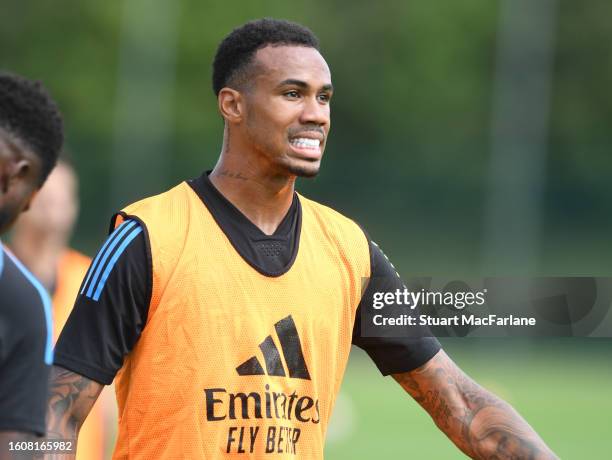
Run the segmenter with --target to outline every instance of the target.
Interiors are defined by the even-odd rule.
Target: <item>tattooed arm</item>
[[[47,436],[49,440],[58,439],[72,440],[76,443],[78,432],[103,388],[103,385],[59,366],[52,366],[47,418]],[[74,459],[76,454],[76,444],[70,456],[64,454],[55,456],[51,455],[45,456],[45,460],[59,459],[64,460]]]
[[[436,424],[465,454],[474,459],[504,460],[509,459],[526,459],[541,460],[558,459],[530,426],[510,405],[478,385],[458,368],[455,364],[442,350],[435,357],[418,369],[405,373],[392,375],[396,380],[430,415]]]

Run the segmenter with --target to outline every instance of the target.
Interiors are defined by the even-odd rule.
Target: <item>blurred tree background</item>
[[[480,0],[424,2],[366,1],[305,2],[255,1],[231,7],[222,2],[186,0],[173,2],[170,72],[172,86],[162,94],[146,88],[156,70],[146,68],[160,50],[155,40],[156,12],[162,2],[131,1],[140,7],[137,21],[153,26],[144,30],[137,48],[130,50],[125,30],[126,2],[28,1],[4,0],[2,8],[4,23],[0,31],[1,67],[43,80],[57,98],[66,117],[68,132],[67,145],[81,174],[83,207],[75,245],[92,254],[103,237],[109,213],[134,199],[157,192],[213,166],[220,148],[222,129],[210,83],[210,65],[217,43],[234,27],[252,18],[271,16],[301,21],[318,33],[333,75],[336,92],[333,103],[333,128],[321,174],[314,181],[301,181],[300,190],[314,198],[330,204],[361,222],[404,272],[433,273],[479,272],[481,268],[483,220],[491,139],[491,124],[499,3]],[[606,86],[612,79],[612,31],[606,20],[612,12],[610,2],[593,0],[579,3],[559,0],[556,13],[551,98],[542,212],[543,238],[539,239],[538,266],[542,273],[610,273],[612,262],[600,256],[612,228],[612,218],[606,211],[612,194],[607,180],[612,167],[612,157],[606,153],[612,143],[611,117],[612,101]],[[114,183],[113,154],[131,168],[130,151],[116,152],[116,132],[146,119],[147,112],[162,106],[167,115],[166,137],[160,151],[164,162],[138,163],[127,184]],[[143,60],[142,72],[130,75],[148,103],[134,108],[127,118],[118,116],[122,52]],[[145,131],[140,137],[155,135]]]
[[[81,176],[82,212],[73,244],[92,255],[106,234],[110,213],[135,199],[156,193],[214,166],[221,144],[222,126],[211,87],[211,63],[217,44],[231,29],[250,19],[269,16],[294,20],[309,26],[320,38],[323,52],[331,68],[336,91],[332,104],[332,129],[321,173],[316,179],[298,183],[302,193],[336,208],[363,224],[403,274],[444,275],[484,274],[483,259],[496,84],[501,0],[428,1],[295,1],[261,0],[239,3],[197,0],[101,2],[3,0],[1,7],[0,50],[1,67],[43,81],[59,102],[67,122],[67,146]],[[541,190],[535,251],[529,265],[542,274],[611,276],[612,190],[608,182],[612,172],[612,97],[608,88],[612,77],[612,3],[605,0],[549,0],[554,7],[549,103],[545,126],[544,167],[539,176]],[[509,211],[507,231],[511,239],[513,214]],[[521,265],[506,268],[521,272]]]

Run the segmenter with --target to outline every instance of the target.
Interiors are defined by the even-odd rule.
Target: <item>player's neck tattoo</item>
[[[249,180],[249,178],[245,176],[240,172],[236,172],[225,169],[224,169],[219,172],[219,175],[224,176],[230,178],[237,179],[245,181]]]

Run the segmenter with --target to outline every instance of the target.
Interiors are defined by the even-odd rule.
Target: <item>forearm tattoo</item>
[[[510,405],[478,385],[460,370],[442,350],[425,365],[413,371],[392,376],[431,416],[438,427],[465,453],[472,458],[492,460],[521,459],[545,460],[557,458],[530,426]]]
[[[47,423],[47,439],[67,439],[76,441],[80,428],[104,386],[78,374],[59,367],[54,366],[52,369],[48,404]],[[56,457],[63,460],[70,458],[64,454]],[[53,460],[56,456],[46,456],[45,460]]]

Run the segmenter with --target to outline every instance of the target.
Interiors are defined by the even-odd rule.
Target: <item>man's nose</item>
[[[305,99],[304,106],[301,118],[301,123],[312,123],[320,126],[329,124],[330,114],[329,105],[325,103],[320,102],[317,97],[309,97]]]

